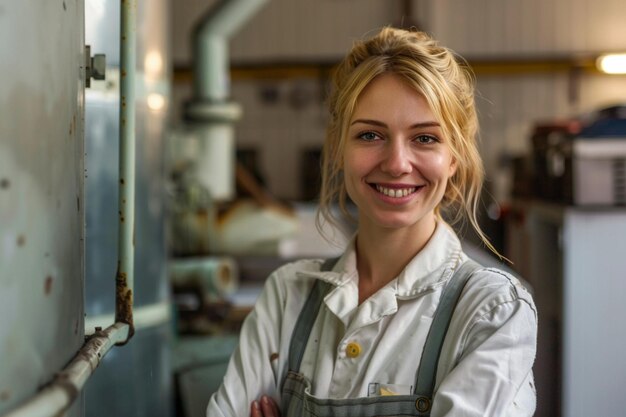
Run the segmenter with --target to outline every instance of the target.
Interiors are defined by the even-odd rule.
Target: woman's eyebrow
[[[351,125],[359,123],[374,125],[386,128],[389,127],[385,123],[377,120],[371,119],[357,119],[352,122]],[[410,128],[414,128],[435,127],[440,127],[440,123],[433,121],[424,121],[426,122],[421,122],[411,125]]]

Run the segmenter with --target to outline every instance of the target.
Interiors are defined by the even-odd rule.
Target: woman
[[[427,416],[531,416],[536,405],[532,373],[536,340],[536,311],[531,297],[516,279],[499,270],[476,267],[463,253],[458,238],[440,215],[442,208],[460,218],[463,214],[490,249],[476,221],[475,211],[484,174],[476,145],[477,120],[473,94],[473,81],[466,68],[456,63],[454,55],[423,33],[386,28],[371,39],[357,43],[335,72],[330,105],[330,120],[324,151],[321,215],[332,222],[330,204],[338,202],[344,213],[348,196],[359,209],[358,231],[343,255],[336,261],[305,260],[285,265],[270,276],[255,308],[243,325],[239,347],[234,353],[222,386],[210,399],[207,416],[341,415],[346,416],[411,415]]]

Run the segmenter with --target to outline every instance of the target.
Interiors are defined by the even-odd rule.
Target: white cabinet
[[[537,417],[555,417],[626,416],[626,279],[626,208],[588,209],[532,203],[527,209],[528,256],[529,264],[526,269],[535,292],[534,296],[539,312],[539,330],[538,353],[535,370],[538,393]]]

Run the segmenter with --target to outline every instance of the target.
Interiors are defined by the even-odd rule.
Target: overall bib
[[[309,336],[325,295],[333,285],[317,280],[314,285],[296,323],[290,344],[289,359],[289,370],[282,384],[282,394],[281,409],[283,417],[364,417],[387,416],[415,416],[426,417],[430,415],[438,363],[440,353],[451,318],[461,293],[471,274],[480,267],[476,262],[469,260],[459,266],[442,292],[424,347],[412,395],[403,395],[368,397],[344,399],[321,399],[310,395],[310,382],[299,371]],[[337,259],[332,259],[323,264],[321,270],[330,270]]]

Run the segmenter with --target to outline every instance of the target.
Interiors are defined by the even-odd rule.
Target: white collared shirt
[[[331,271],[319,272],[321,260],[303,260],[283,266],[270,276],[254,309],[243,324],[239,344],[232,357],[222,385],[211,398],[207,410],[207,416],[249,416],[251,402],[264,394],[271,396],[280,404],[280,386],[286,374],[290,339],[298,316],[315,280],[328,281],[335,286],[326,296],[310,335],[300,370],[312,383],[311,394],[320,398],[346,398],[367,397],[369,384],[376,383],[408,390],[413,386],[425,340],[442,290],[459,262],[466,259],[456,234],[441,221],[430,241],[394,280],[358,306],[358,275],[353,242]],[[469,281],[457,306],[442,349],[431,416],[531,416],[535,408],[535,393],[531,368],[535,359],[537,316],[532,298],[516,278],[496,269],[486,268],[476,272]],[[347,353],[348,345],[358,347],[358,355]]]

